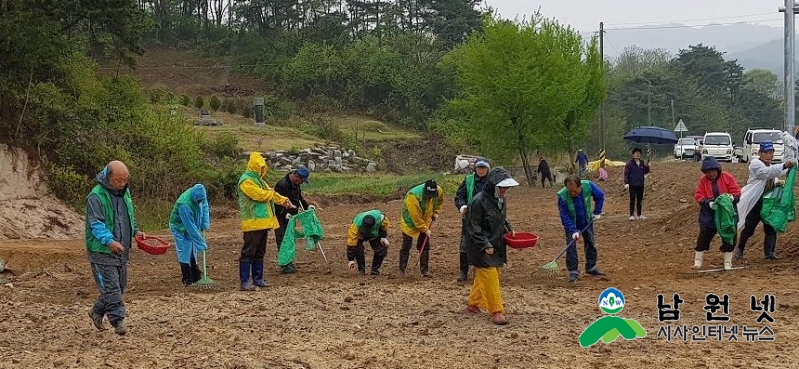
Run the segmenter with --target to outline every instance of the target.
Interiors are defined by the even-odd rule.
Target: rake
[[[192,285],[204,289],[210,289],[216,286],[216,282],[208,277],[207,268],[207,261],[206,250],[202,250],[203,262],[203,277]],[[205,230],[202,234],[205,240]]]
[[[553,276],[559,272],[559,266],[557,261],[560,257],[564,255],[569,248],[576,243],[577,239],[572,239],[572,241],[568,243],[566,247],[562,249],[556,257],[550,262],[543,265],[539,268],[541,272],[549,276]],[[593,218],[589,222],[580,232],[581,235],[584,232],[590,227],[593,222]]]
[[[418,257],[416,261],[416,265],[420,265],[419,264],[421,260],[421,256],[426,246],[427,248],[429,240],[430,237],[426,237],[421,247],[420,248],[418,253]],[[432,230],[433,222],[431,219],[430,227],[429,225],[428,229]]]

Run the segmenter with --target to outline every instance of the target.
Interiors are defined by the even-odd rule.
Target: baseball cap
[[[478,158],[475,163],[475,167],[484,167],[490,169],[490,165],[486,159],[484,158]]]
[[[296,170],[297,175],[302,179],[304,183],[310,183],[309,179],[310,171],[304,165],[300,165]]]
[[[362,219],[361,224],[358,230],[359,234],[365,237],[366,239],[371,233],[372,229],[375,225],[376,223],[376,219],[371,215],[367,215]]]
[[[438,188],[437,184],[434,179],[433,181],[432,179],[427,181],[424,184],[424,196],[429,197],[433,197],[437,196],[438,192]]]
[[[760,146],[759,150],[762,152],[774,151],[774,149],[772,141],[768,140],[767,140],[760,142]]]

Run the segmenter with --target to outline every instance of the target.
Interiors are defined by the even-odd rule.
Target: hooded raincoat
[[[194,186],[186,190],[178,199],[172,209],[169,226],[174,238],[177,256],[180,263],[189,264],[193,255],[196,262],[198,253],[207,249],[207,243],[201,232],[208,230],[210,227],[210,214],[206,189],[202,184],[195,184]]]
[[[500,167],[492,169],[487,176],[487,180],[483,190],[474,197],[468,208],[467,217],[467,229],[469,237],[465,240],[465,247],[468,257],[469,264],[478,267],[502,267],[506,262],[506,247],[503,235],[512,229],[506,218],[506,205],[503,199],[499,198],[496,185],[502,181],[511,177],[507,170]],[[494,252],[490,255],[484,251],[488,248],[494,248]]]
[[[737,205],[741,197],[741,190],[735,178],[728,172],[722,171],[720,163],[714,157],[708,157],[702,162],[701,171],[705,173],[710,170],[717,170],[719,174],[715,181],[711,181],[704,175],[699,179],[694,196],[695,201],[700,205],[700,209],[698,221],[700,225],[721,232],[722,230],[717,229],[715,209],[710,207],[710,202],[714,202],[721,194],[728,194],[732,195],[732,206]],[[733,214],[733,218],[737,218],[737,214]]]
[[[275,215],[275,203],[284,204],[288,199],[275,191],[263,180],[263,176],[267,173],[269,168],[261,154],[257,152],[253,152],[250,156],[246,170],[239,179],[237,191],[238,192],[239,214],[241,221],[241,228],[243,232],[279,228],[279,224]]]
[[[135,219],[135,213],[130,191],[127,185],[121,190],[114,189],[110,182],[108,165],[95,178],[96,185],[87,197],[87,202],[85,230],[85,239],[90,261],[97,264],[119,266],[126,265],[134,235],[139,231]],[[119,241],[125,250],[120,254],[113,254],[108,247],[115,240]]]

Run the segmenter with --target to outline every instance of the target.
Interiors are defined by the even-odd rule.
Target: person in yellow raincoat
[[[444,198],[444,191],[431,179],[410,189],[405,196],[401,217],[400,226],[403,238],[400,252],[399,271],[404,277],[412,244],[416,239],[416,247],[420,252],[420,272],[425,277],[433,277],[429,270],[429,257],[431,229],[432,223],[440,213]]]
[[[246,170],[239,179],[237,188],[239,211],[244,242],[239,261],[240,290],[251,291],[258,287],[268,287],[263,278],[264,258],[269,229],[278,229],[279,224],[275,214],[275,202],[288,209],[294,208],[289,199],[279,194],[269,187],[263,178],[269,169],[263,157],[257,152],[253,152],[250,156]],[[251,275],[254,283],[249,283]]]

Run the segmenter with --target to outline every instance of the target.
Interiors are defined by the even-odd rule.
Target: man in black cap
[[[320,209],[317,203],[313,201],[308,201],[303,197],[300,185],[303,183],[309,184],[310,171],[304,165],[300,165],[297,169],[291,171],[278,181],[274,188],[277,193],[288,198],[294,205],[303,209]],[[277,249],[278,253],[283,240],[289,217],[298,213],[299,208],[287,209],[283,207],[275,207],[275,214],[278,220],[280,227],[275,230]],[[281,268],[281,272],[285,274],[296,272],[296,267],[291,263]]]
[[[468,278],[469,265],[468,258],[464,244],[465,240],[468,235],[466,227],[466,215],[468,207],[474,196],[482,191],[486,182],[487,175],[490,169],[490,165],[485,158],[478,158],[475,163],[475,173],[467,175],[456,191],[455,201],[455,205],[462,216],[462,225],[459,257],[460,273],[457,282],[465,282]]]
[[[347,252],[348,266],[352,271],[357,265],[358,271],[361,275],[365,275],[365,266],[364,243],[368,242],[374,252],[371,270],[371,275],[380,275],[379,269],[386,255],[389,244],[387,237],[387,232],[389,225],[389,219],[379,210],[374,209],[360,213],[354,219],[348,230],[347,243]]]
[[[433,221],[436,220],[441,211],[444,195],[443,191],[434,180],[430,179],[424,183],[415,186],[406,193],[402,211],[401,228],[403,235],[403,240],[400,252],[399,271],[404,277],[413,240],[417,240],[416,247],[420,252],[420,272],[425,277],[432,277],[429,271],[429,258],[431,227]]]

